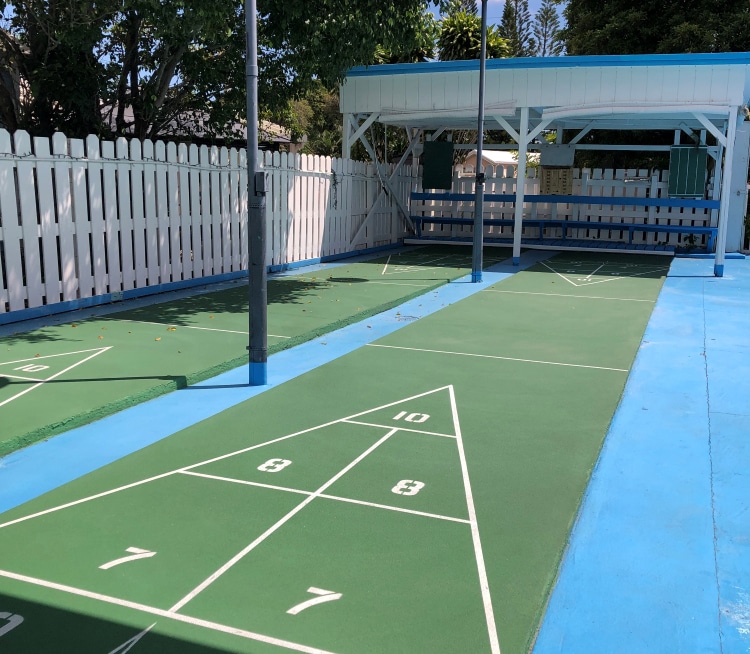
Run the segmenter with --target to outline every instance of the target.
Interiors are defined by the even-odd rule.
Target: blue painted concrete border
[[[679,259],[674,261],[650,322],[590,484],[534,649],[534,654],[647,653],[704,652],[734,654],[750,651],[750,432],[750,261],[733,262],[723,279],[713,278],[710,261]]]
[[[485,269],[483,283],[471,283],[468,276],[452,282],[398,307],[296,347],[277,353],[268,359],[268,386],[248,386],[248,368],[243,366],[206,381],[155,399],[9,455],[0,460],[0,512],[5,511],[205,419],[385,336],[405,326],[397,314],[422,318],[488,287],[554,253],[533,251],[522,255],[522,265],[514,267],[506,261]]]

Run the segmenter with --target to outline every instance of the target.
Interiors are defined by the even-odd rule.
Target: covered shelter
[[[571,167],[576,149],[670,150],[670,198],[640,198],[657,207],[701,207],[711,211],[711,247],[715,249],[715,275],[722,276],[726,252],[739,250],[747,199],[747,176],[750,124],[745,122],[745,106],[750,95],[750,53],[698,54],[489,59],[486,68],[485,97],[485,129],[505,130],[515,143],[509,147],[518,152],[517,182],[511,200],[515,205],[513,220],[513,259],[520,257],[525,202],[591,202],[591,198],[579,198],[557,188],[534,197],[525,196],[526,155],[529,150],[541,150],[541,166],[559,170]],[[479,65],[478,60],[371,66],[351,69],[341,88],[340,104],[344,127],[343,156],[347,157],[355,141],[360,140],[379,168],[377,157],[366,135],[374,121],[406,129],[410,144],[399,165],[413,154],[420,155],[427,136],[433,140],[452,130],[476,130],[478,109]],[[591,130],[674,130],[674,145],[587,145],[580,142]],[[686,152],[683,164],[674,154],[685,141],[698,154]],[[411,229],[418,231],[401,199],[398,206]],[[706,175],[706,157],[715,160],[713,180]],[[556,131],[556,143],[546,145],[542,133]],[[381,175],[384,191],[393,195],[389,176]],[[558,220],[555,225],[565,230],[569,226]],[[563,143],[563,133],[574,134]],[[609,197],[608,204],[621,200]],[[540,235],[547,225],[539,225]]]

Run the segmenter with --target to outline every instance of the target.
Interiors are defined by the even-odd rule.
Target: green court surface
[[[0,456],[45,437],[91,421],[150,398],[196,382],[247,362],[248,326],[247,282],[226,289],[95,317],[89,312],[74,322],[0,337]],[[350,263],[312,272],[274,277],[268,283],[269,354],[290,347],[385,310],[469,272],[472,263],[469,248],[432,248],[403,251],[364,262]],[[486,255],[487,266],[500,259],[496,250]]]
[[[529,651],[538,626],[570,529],[668,267],[665,258],[572,254],[552,258],[370,344],[0,516],[0,611],[5,611],[6,627],[0,622],[2,652],[135,654],[219,652],[268,653],[285,651],[365,654],[420,652],[515,654]]]

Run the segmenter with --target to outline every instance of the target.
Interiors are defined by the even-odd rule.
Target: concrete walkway
[[[596,468],[535,646],[533,654],[702,653],[740,654],[750,651],[750,259],[728,261],[723,279],[713,278],[713,260],[675,259],[661,293]]]

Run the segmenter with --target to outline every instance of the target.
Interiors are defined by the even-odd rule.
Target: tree
[[[0,31],[0,58],[7,67],[2,86],[2,118],[4,124],[27,129],[33,133],[45,133],[55,128],[75,133],[98,133],[102,124],[98,114],[98,100],[101,96],[105,85],[104,68],[99,60],[99,46],[103,32],[114,11],[114,2],[104,0],[100,3],[82,2],[59,3],[52,0],[26,0],[13,4],[11,16]],[[23,99],[20,92],[23,86],[28,91]]]
[[[470,14],[478,14],[477,0],[440,0],[440,10],[441,14],[445,15],[459,11],[463,11]]]
[[[603,4],[600,0],[569,0],[564,12],[568,25],[562,32],[567,52],[572,55],[677,53],[700,52],[746,51],[750,48],[750,9],[746,0],[644,0],[609,0]]]
[[[451,6],[452,12],[443,17],[440,22],[440,32],[437,43],[438,56],[440,60],[455,60],[478,59],[481,53],[481,18],[476,14],[468,13],[461,8],[460,3],[453,3]],[[498,58],[508,56],[508,44],[500,34],[496,26],[487,26],[487,58]]]
[[[108,131],[113,123],[116,132],[151,138],[164,133],[181,120],[200,121],[209,133],[222,134],[244,114],[245,90],[244,52],[245,48],[244,5],[242,0],[72,0],[14,0],[9,28],[0,32],[0,59],[26,83],[30,91],[30,109],[18,112],[16,125],[42,134],[62,129],[72,136]],[[282,108],[319,80],[328,88],[335,87],[351,66],[372,63],[378,46],[390,51],[410,51],[421,48],[420,29],[429,0],[315,0],[258,0],[260,102],[263,108]],[[14,88],[12,75],[0,78],[0,112],[12,111],[14,103],[6,101]]]
[[[509,50],[509,57],[528,57],[536,55],[536,44],[532,32],[532,23],[527,0],[506,0],[501,20],[500,33],[507,41]]]
[[[541,57],[556,56],[562,55],[564,50],[564,45],[560,37],[560,22],[554,0],[543,0],[541,7],[535,16],[532,28],[536,45],[536,55]]]

